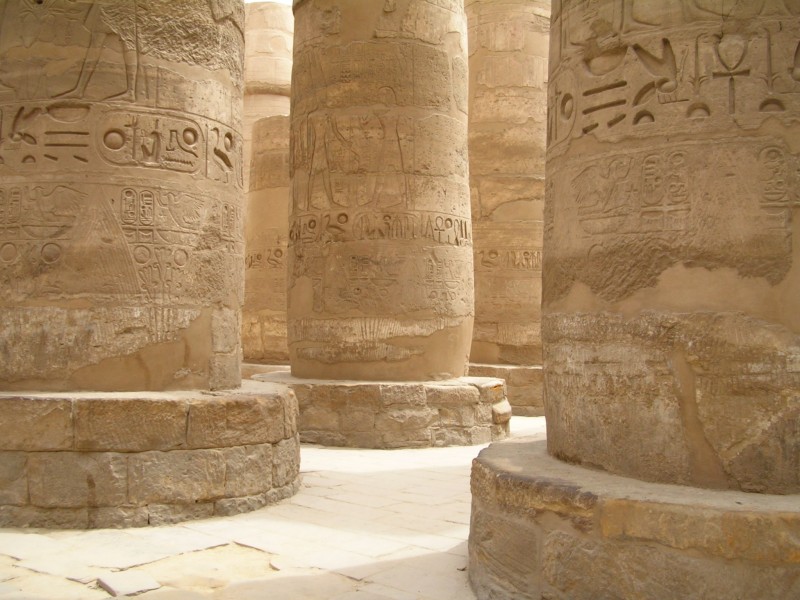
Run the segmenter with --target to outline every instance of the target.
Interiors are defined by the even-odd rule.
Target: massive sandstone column
[[[255,125],[258,120],[271,116],[289,114],[292,59],[293,21],[291,6],[274,2],[254,2],[245,5],[245,25],[244,106],[242,119],[243,157],[245,190],[249,190],[248,181],[251,169],[251,153],[255,150],[252,146]]]
[[[286,314],[287,259],[291,194],[289,178],[289,116],[277,115],[257,120],[252,129],[253,146],[247,216],[245,223],[246,252],[245,259],[245,299],[243,313],[242,343],[245,361],[272,364],[287,364],[288,357]],[[253,365],[248,365],[247,369],[258,369]]]
[[[491,404],[505,405],[502,383],[459,380],[466,372],[473,318],[473,274],[467,145],[466,18],[461,0],[380,0],[294,0],[295,26],[291,124],[293,205],[291,213],[288,288],[289,349],[293,376],[374,383],[295,385],[301,405],[301,430],[308,440],[370,446],[469,443],[505,434],[508,416],[501,410],[493,427]],[[382,380],[408,383],[380,384]]]
[[[678,598],[791,597],[800,595],[800,174],[800,6],[787,0],[732,2],[717,0],[589,2],[557,1],[552,20],[543,307],[544,358],[549,457],[540,442],[491,449],[477,461],[473,475],[472,580],[481,598],[593,598],[598,596]],[[534,561],[519,562],[527,547],[538,548]]]
[[[469,147],[475,271],[475,322],[470,359],[470,374],[506,378],[509,399],[516,415],[543,415],[540,323],[542,246],[547,95],[546,90],[550,0],[466,0],[469,28]]]
[[[467,153],[466,36],[463,8],[458,0],[387,2],[316,0],[295,2],[295,56],[292,99],[293,193],[289,287],[289,343],[293,375],[304,377],[412,380],[445,379],[465,375],[473,317],[472,256]]]
[[[245,295],[242,319],[242,337],[243,355],[246,362],[287,364],[289,360],[286,327],[286,261],[288,241],[288,212],[291,201],[289,182],[289,130],[288,119],[292,56],[293,19],[291,6],[268,2],[246,4],[245,86],[243,125],[244,167],[244,181],[247,192],[247,205],[245,223]],[[259,369],[248,364],[247,370]]]
[[[240,390],[239,327],[244,262],[241,122],[244,8],[240,0],[42,0],[9,0],[0,6],[0,391],[0,493],[0,523],[76,526],[140,525],[252,508],[294,489],[297,470],[297,440],[293,427],[293,397],[288,390],[250,383]]]

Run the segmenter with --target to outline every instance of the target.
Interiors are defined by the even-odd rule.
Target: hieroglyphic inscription
[[[498,248],[475,250],[475,270],[495,273],[502,272],[527,272],[540,273],[542,268],[542,249],[528,248]]]
[[[606,0],[593,3],[592,8],[585,10],[574,2],[564,2],[552,33],[556,37],[554,63],[561,61],[551,77],[548,132],[551,145],[588,134],[617,138],[646,126],[649,134],[683,120],[687,125],[726,129],[732,121],[757,125],[767,117],[790,113],[800,107],[800,81],[797,76],[796,50],[800,41],[800,23],[789,17],[794,7],[791,2],[765,10],[763,2],[737,3],[728,10],[714,8],[715,2],[701,9],[694,0],[671,0],[657,8],[648,4],[645,11],[643,1]],[[754,20],[720,31],[718,25],[720,9],[730,20],[736,15],[752,15]],[[685,23],[693,23],[692,27],[676,28]]]
[[[170,113],[150,111],[113,110],[81,102],[59,101],[51,103],[32,103],[15,109],[6,108],[0,112],[0,170],[4,167],[13,172],[74,169],[90,163],[95,164],[98,156],[110,167],[139,167],[177,173],[196,174],[242,188],[241,163],[242,140],[235,131],[216,122],[199,118],[191,119]]]
[[[346,212],[302,213],[294,215],[290,228],[289,237],[293,243],[316,243],[322,241],[397,240],[407,241],[421,239],[431,240],[443,245],[464,246],[471,245],[472,233],[470,219],[446,214],[424,211],[394,213],[390,212],[357,212],[353,214]]]

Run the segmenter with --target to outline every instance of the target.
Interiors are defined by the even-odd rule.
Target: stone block
[[[512,409],[510,403],[505,399],[492,405],[491,409],[492,411],[492,422],[496,424],[500,424],[508,422],[512,415]]]
[[[198,503],[178,504],[151,504],[147,507],[148,511],[148,519],[149,525],[154,526],[169,525],[185,521],[209,518],[214,516],[214,502],[196,502]]]
[[[80,398],[75,400],[75,445],[78,450],[93,451],[137,452],[151,450],[168,450],[186,447],[187,407],[186,401],[175,398],[159,398],[143,399],[110,397],[108,398]]]
[[[644,482],[564,463],[546,454],[546,441],[527,441],[523,439],[490,446],[474,461],[471,482],[473,505],[469,545],[471,582],[480,600],[506,600],[552,598],[558,600],[583,600],[627,598],[692,599],[766,598],[772,600],[795,597],[800,591],[800,513],[796,497],[712,490]]]
[[[217,448],[277,442],[285,437],[285,412],[288,390],[284,394],[266,395],[260,396],[231,394],[221,398],[194,401],[189,404],[187,442],[188,448]]]
[[[433,408],[427,407],[385,410],[376,416],[375,423],[375,427],[378,431],[385,432],[406,432],[426,429],[434,423],[435,423],[438,417],[438,411]]]
[[[264,495],[267,504],[272,504],[290,497],[297,493],[300,487],[300,477],[296,477],[294,481],[284,486],[275,488],[269,491]]]
[[[472,444],[472,438],[469,429],[436,428],[432,432],[433,446],[438,447],[442,447],[468,445]]]
[[[0,399],[0,450],[41,451],[71,449],[73,444],[72,400],[67,399],[25,397],[3,395]]]
[[[365,384],[337,385],[335,384],[329,386],[330,401],[333,407],[349,410],[359,409],[364,410],[368,409],[377,412],[380,408],[382,404],[381,397],[383,385]]]
[[[88,508],[44,508],[33,506],[18,506],[0,505],[0,527],[63,529],[86,529],[89,525]]]
[[[733,598],[757,598],[761,600],[780,600],[797,597],[800,592],[800,582],[796,569],[746,561],[715,561],[691,552],[679,553],[657,545],[632,543],[612,543],[607,541],[575,536],[567,532],[551,531],[544,538],[542,546],[542,572],[546,588],[552,591],[553,597],[580,600],[644,597],[668,600],[700,599],[705,600],[729,600]]]
[[[212,351],[215,353],[228,354],[232,353],[238,349],[239,341],[239,312],[226,308],[220,308],[213,311],[211,323]]]
[[[29,454],[28,459],[28,470],[30,501],[34,506],[50,508],[76,508],[124,505],[127,501],[128,477],[127,455],[111,453],[38,452]]]
[[[375,430],[376,412],[368,407],[363,409],[355,408],[346,409],[339,417],[339,422],[343,432],[367,432]]]
[[[429,384],[425,386],[427,406],[437,408],[441,406],[467,406],[477,404],[480,400],[480,395],[479,390],[476,386],[470,385],[445,385]]]
[[[229,354],[215,354],[209,361],[209,388],[213,390],[218,390],[235,389],[241,384],[240,354],[237,352]]]
[[[381,402],[383,407],[414,406],[423,406],[427,403],[425,386],[421,384],[387,384],[380,386],[380,396]]]
[[[294,437],[280,442],[273,447],[273,464],[272,479],[274,487],[283,487],[291,484],[299,477],[300,463],[300,446],[298,437]]]
[[[219,450],[178,450],[166,452],[147,452],[133,455],[129,458],[128,483],[129,502],[136,505],[149,504],[168,504],[197,503],[208,500],[224,497],[226,461],[223,452]]]
[[[341,430],[341,413],[325,403],[321,403],[318,405],[310,405],[304,408],[301,404],[301,411],[299,416],[298,425],[299,430],[304,433],[312,431],[337,431]]]
[[[460,406],[442,406],[438,408],[439,425],[442,427],[470,427],[476,425],[476,407],[469,405],[462,405]]]
[[[481,427],[474,427],[469,430],[469,443],[473,445],[479,445],[491,443],[493,439],[493,432],[491,426],[485,426]],[[494,438],[498,440],[503,438]]]
[[[296,396],[293,390],[289,389],[288,392],[288,396],[284,408],[284,434],[283,438],[286,439],[295,436],[298,430],[299,410],[299,404]]]
[[[543,370],[541,366],[526,366],[524,367],[515,368],[510,370],[506,380],[507,385],[519,386],[534,385],[543,386]]]
[[[219,500],[214,503],[214,516],[231,516],[259,509],[267,504],[266,495],[264,493],[245,497],[230,498]]]
[[[225,487],[224,494],[228,497],[236,497],[249,496],[261,493],[272,487],[273,465],[272,447],[269,443],[260,445],[228,448],[221,450],[225,458]]]
[[[104,590],[108,592],[113,596],[131,596],[162,587],[153,577],[143,571],[129,570],[120,572],[108,573],[98,578],[96,583]]]
[[[88,524],[86,528],[95,529],[142,527],[149,525],[149,512],[147,507],[115,506],[104,506],[106,507],[91,508],[88,512]]]
[[[494,378],[465,378],[469,381],[478,389],[481,401],[490,404],[495,404],[507,399],[505,380]]]
[[[473,510],[470,526],[469,543],[469,570],[473,587],[478,598],[498,598],[520,600],[541,600],[541,575],[538,566],[540,561],[539,552],[542,536],[541,530],[534,520],[493,513],[492,508]]]
[[[11,505],[23,505],[29,503],[27,468],[27,453],[23,452],[16,452],[0,451],[0,505],[10,504]]]

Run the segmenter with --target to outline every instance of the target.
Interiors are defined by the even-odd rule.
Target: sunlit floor
[[[248,514],[183,523],[175,526],[121,530],[68,531],[0,529],[0,600],[35,600],[90,599],[132,595],[143,600],[273,600],[473,600],[467,577],[467,544],[470,511],[469,464],[483,446],[405,450],[362,450],[302,446],[303,485],[295,497]],[[545,436],[544,418],[513,417],[512,436]]]

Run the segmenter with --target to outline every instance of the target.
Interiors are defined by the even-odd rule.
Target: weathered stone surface
[[[554,4],[549,89],[550,103],[543,309],[548,437],[551,452],[560,458],[643,479],[715,488],[788,494],[800,492],[800,371],[797,367],[800,344],[800,261],[797,218],[796,122],[800,107],[795,53],[800,23],[786,3],[745,2],[653,3],[613,16],[611,3],[596,7],[571,1]]]
[[[0,399],[0,449],[7,450],[63,450],[71,448],[73,444],[72,402],[68,399],[16,396],[11,395]]]
[[[129,570],[125,571],[105,574],[97,579],[98,585],[113,596],[123,596],[134,595],[162,587],[152,576],[142,571]]]
[[[470,376],[497,378],[505,380],[508,400],[511,405],[514,414],[520,416],[544,416],[543,389],[543,371],[541,365],[513,365],[481,364],[470,362],[469,371]]]
[[[101,451],[112,450],[117,452],[155,450],[167,450],[183,448],[186,444],[186,435],[188,406],[185,400],[174,398],[153,398],[149,399],[104,397],[74,400],[75,449],[83,451]]]
[[[153,526],[168,525],[178,523],[189,520],[194,520],[208,518],[214,516],[215,502],[196,502],[187,504],[152,504],[148,506],[148,524]]]
[[[41,507],[52,508],[74,508],[122,505],[126,503],[128,498],[128,464],[126,455],[110,453],[66,452],[29,452],[27,469],[31,504]]]
[[[198,502],[223,497],[225,490],[225,472],[226,464],[223,452],[219,450],[192,450],[190,451],[155,452],[144,452],[133,455],[129,458],[129,484],[128,493],[129,501],[134,504],[161,504]]]
[[[505,438],[509,432],[510,409],[502,380],[476,377],[465,377],[454,380],[422,382],[375,382],[299,379],[283,371],[253,375],[257,381],[280,383],[291,387],[296,394],[299,409],[298,428],[303,442],[337,446],[378,448],[420,447],[481,444]]]
[[[322,0],[295,4],[294,65],[292,87],[292,171],[293,203],[291,211],[288,298],[289,345],[292,373],[299,377],[379,381],[443,380],[465,375],[473,318],[473,269],[468,175],[466,97],[466,20],[461,0],[378,2]]]
[[[560,600],[608,598],[721,599],[744,597],[777,599],[797,596],[800,591],[800,497],[720,491],[644,482],[564,463],[547,455],[545,441],[535,442],[520,439],[490,446],[473,463],[472,483],[473,505],[470,535],[470,579],[479,598],[505,600],[554,598]]]
[[[289,207],[292,199],[289,181],[289,116],[281,115],[262,118],[253,125],[251,170],[247,217],[245,228],[246,247],[245,268],[245,302],[243,310],[242,342],[245,360],[258,362],[288,363],[289,357],[287,342],[286,307],[287,259],[289,236]]]
[[[248,380],[240,389],[230,392],[153,392],[81,393],[32,396],[31,406],[74,406],[75,417],[62,437],[77,441],[71,447],[54,451],[46,449],[53,439],[44,438],[42,451],[0,451],[0,525],[79,528],[136,527],[210,516],[218,509],[229,515],[284,498],[296,491],[299,478],[299,446],[297,442],[297,403],[293,392],[285,386]],[[14,393],[5,393],[0,396],[0,411],[7,405],[15,415]]]
[[[149,390],[230,387],[238,384],[239,336],[220,338],[211,326],[223,314],[236,320],[242,295],[243,238],[240,119],[243,88],[243,3],[227,2],[224,7],[202,0],[174,3],[151,0],[123,2],[12,1],[4,3],[0,56],[0,128],[4,133],[0,175],[0,390]],[[234,360],[219,361],[220,351]]]
[[[469,25],[469,129],[470,177],[474,231],[475,287],[475,324],[470,360],[476,363],[529,365],[541,363],[540,321],[545,148],[547,95],[546,90],[550,3],[545,0],[467,0],[465,4]]]
[[[273,443],[294,435],[294,431],[286,432],[287,418],[289,427],[296,416],[296,406],[291,390],[272,385],[259,395],[254,396],[249,382],[244,382],[243,389],[246,393],[238,395],[234,392],[221,398],[192,402],[189,407],[188,428],[186,432],[188,448],[208,448]]]
[[[253,495],[272,487],[273,463],[273,446],[268,443],[256,446],[244,446],[222,450],[225,462],[225,497],[240,497]],[[297,464],[298,460],[291,460],[292,464]],[[285,481],[279,485],[285,485]]]
[[[298,435],[274,445],[273,454],[273,463],[272,470],[273,485],[276,489],[291,485],[299,476],[300,460],[300,441]]]
[[[29,499],[27,469],[27,453],[23,452],[18,452],[0,451],[0,505],[24,505],[29,503]]]

